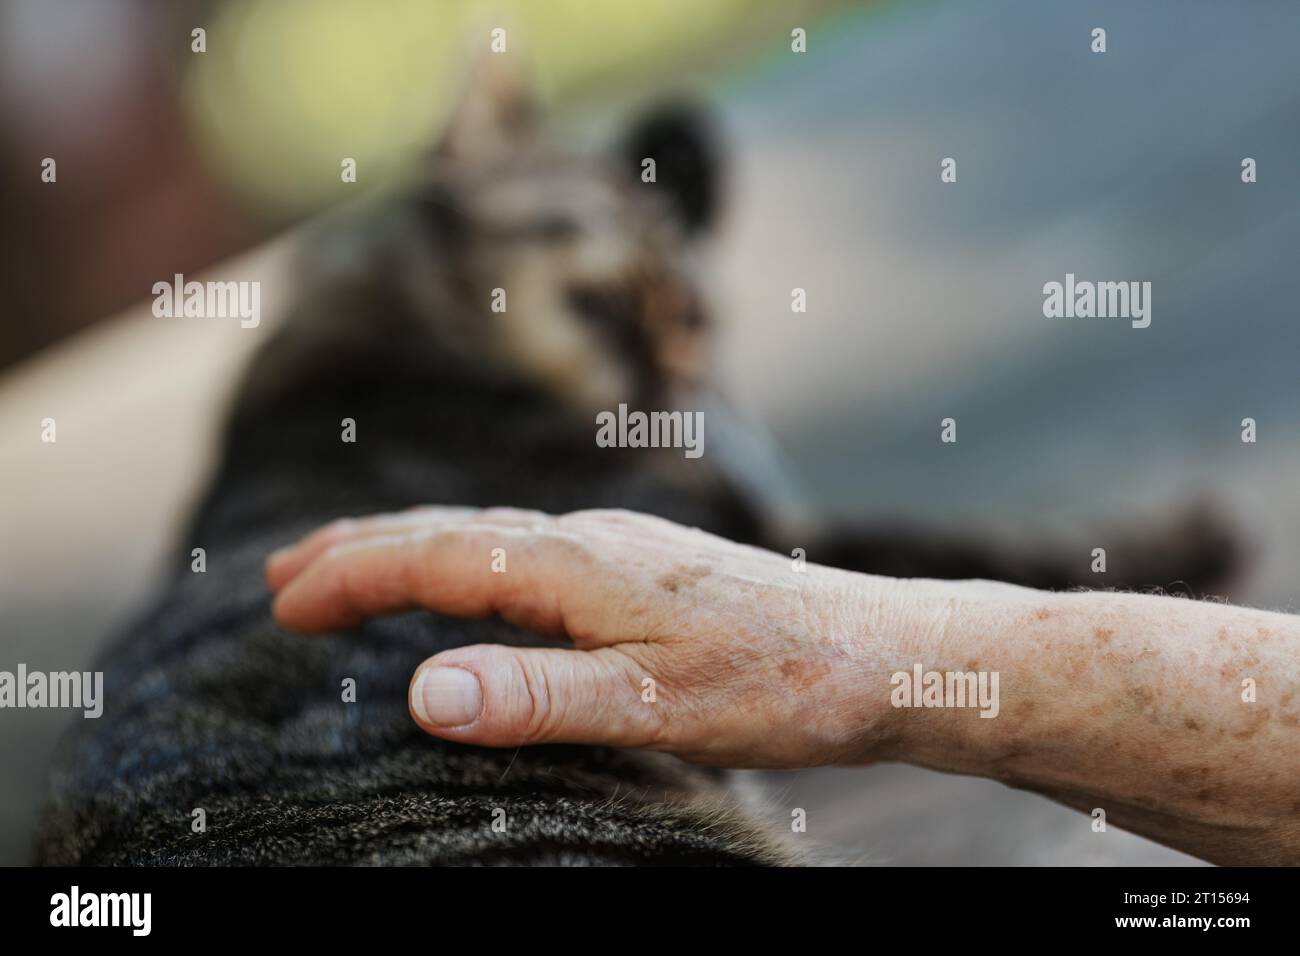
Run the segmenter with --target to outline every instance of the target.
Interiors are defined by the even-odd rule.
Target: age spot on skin
[[[1268,721],[1270,714],[1269,708],[1265,707],[1257,711],[1246,728],[1240,731],[1232,734],[1232,738],[1240,740],[1246,740],[1254,736]]]
[[[1210,777],[1211,767],[1184,767],[1172,769],[1171,778],[1178,784],[1189,787],[1195,785],[1204,786]]]
[[[1101,628],[1094,629],[1094,636],[1098,643],[1105,645],[1110,643],[1114,636],[1114,631],[1109,629]]]
[[[684,586],[690,585],[711,574],[712,570],[708,565],[680,566],[660,576],[656,581],[660,588],[670,593],[675,593]]]
[[[793,685],[797,688],[807,688],[816,685],[830,670],[829,665],[823,662],[809,661],[803,661],[796,659],[788,659],[781,662],[779,669],[782,675]]]
[[[1200,732],[1201,726],[1199,722],[1191,718],[1187,718],[1184,722],[1185,728],[1193,732]]]
[[[1044,608],[1045,609],[1038,609],[1035,613],[1036,619],[1042,621],[1050,619],[1052,615],[1050,611]]]

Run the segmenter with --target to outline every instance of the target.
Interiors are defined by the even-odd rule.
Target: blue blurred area
[[[1239,421],[1254,416],[1272,440],[1296,435],[1300,210],[1300,5],[1269,0],[1228,5],[1212,2],[1056,4],[1005,1],[898,4],[841,20],[812,57],[780,60],[762,74],[728,89],[724,105],[745,153],[775,143],[806,150],[814,177],[788,186],[797,206],[782,217],[805,241],[787,241],[781,261],[791,281],[837,260],[832,315],[810,308],[802,356],[785,360],[816,396],[772,409],[787,447],[824,495],[843,508],[866,514],[881,500],[904,511],[1015,505],[1027,498],[1051,507],[1082,494],[1084,511],[1107,505],[1095,486],[1175,479],[1189,490],[1213,482],[1217,468],[1241,453]],[[1042,285],[1069,272],[1085,280],[1151,280],[1154,322],[1142,331],[1116,319],[1044,319]],[[811,375],[821,357],[843,363],[846,353],[862,377]],[[957,446],[938,443],[938,421],[949,414],[960,422]],[[953,272],[979,275],[968,296],[957,283],[934,296]],[[958,183],[939,183],[939,159],[958,159]],[[1240,162],[1247,155],[1259,161],[1259,182],[1240,182]],[[883,245],[904,268],[881,270],[870,258]],[[1108,30],[1108,53],[1089,52],[1090,29]],[[892,353],[882,344],[899,336],[914,349]]]

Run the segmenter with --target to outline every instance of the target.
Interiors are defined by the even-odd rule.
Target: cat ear
[[[526,67],[515,54],[484,52],[472,64],[437,150],[440,155],[457,161],[482,162],[513,153],[534,137],[537,124],[538,103]]]
[[[672,208],[688,232],[695,232],[711,224],[717,215],[721,200],[722,161],[713,120],[699,108],[688,104],[672,103],[654,108],[633,125],[625,137],[620,149],[620,160],[632,175],[643,181],[647,159],[654,159],[654,187],[663,190]]]

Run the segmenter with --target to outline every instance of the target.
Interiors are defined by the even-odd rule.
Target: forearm
[[[1291,616],[1164,597],[1100,592],[1055,594],[976,582],[909,582],[923,619],[935,622],[906,652],[928,670],[999,672],[998,717],[986,720],[970,709],[922,708],[900,712],[898,723],[902,759],[933,768],[989,777],[1046,794],[1085,811],[1101,807],[1111,822],[1220,863],[1300,862],[1300,620]],[[1254,682],[1254,702],[1249,698],[1247,680]]]
[[[982,582],[939,582],[874,577],[814,566],[796,575],[787,558],[642,515],[598,510],[555,517],[532,512],[431,507],[328,526],[271,559],[267,569],[278,618],[285,627],[328,632],[373,616],[417,607],[468,617],[497,613],[523,628],[570,637],[576,648],[457,647],[424,662],[410,687],[412,717],[429,733],[455,742],[493,746],[559,742],[650,748],[721,766],[792,767],[898,759],[1029,787],[1195,854],[1221,862],[1300,862],[1300,618],[1182,600],[1107,593],[1056,594]],[[932,694],[935,672],[954,676],[952,701]],[[510,572],[496,574],[492,562],[509,548]]]

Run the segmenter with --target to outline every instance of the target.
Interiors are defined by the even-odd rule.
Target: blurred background
[[[561,135],[594,139],[646,100],[687,91],[715,105],[731,153],[730,200],[710,270],[722,310],[717,375],[737,402],[770,427],[818,503],[837,514],[1032,540],[1061,535],[1104,546],[1104,529],[1157,518],[1198,497],[1214,501],[1242,530],[1254,557],[1233,601],[1296,611],[1300,540],[1300,330],[1300,190],[1300,5],[1284,0],[1041,3],[1037,0],[532,2],[160,0],[0,0],[0,482],[0,669],[88,669],[101,642],[131,617],[157,585],[164,551],[213,461],[213,428],[240,364],[274,324],[150,322],[150,285],[239,256],[238,276],[263,280],[263,315],[282,307],[295,224],[398,175],[436,138],[474,41],[499,24],[532,60]],[[1195,861],[1116,830],[1094,835],[1086,817],[1000,785],[899,767],[752,775],[765,787],[775,822],[805,807],[810,836],[849,862],[920,864],[1175,864]],[[65,711],[0,710],[0,864],[22,863]],[[1152,281],[1153,324],[1043,318],[1041,286],[1070,272],[1081,278]],[[943,416],[960,423],[955,447],[936,440]],[[359,183],[340,183],[340,158],[357,159]],[[939,183],[941,158],[957,159],[958,183]],[[808,289],[808,313],[790,313],[791,288]],[[57,419],[58,444],[40,443],[40,420]],[[1258,444],[1240,442],[1242,418],[1258,420]],[[1092,28],[1106,28],[1108,53],[1089,52]],[[1258,160],[1258,183],[1240,182],[1244,156]],[[790,52],[790,30],[807,30],[807,53]],[[45,157],[57,160],[57,182],[40,181]],[[194,28],[204,29],[206,52],[192,52]]]

